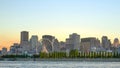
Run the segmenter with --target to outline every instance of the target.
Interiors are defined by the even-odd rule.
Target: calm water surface
[[[87,62],[73,61],[0,61],[0,68],[120,68],[120,62]]]

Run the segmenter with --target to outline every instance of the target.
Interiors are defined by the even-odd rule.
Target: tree
[[[48,54],[44,52],[40,52],[40,58],[48,58],[49,55]]]
[[[77,58],[79,55],[79,53],[77,49],[73,50],[71,50],[69,54],[69,57],[72,58]]]

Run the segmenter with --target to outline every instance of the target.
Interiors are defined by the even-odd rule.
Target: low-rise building
[[[7,48],[3,47],[1,52],[3,56],[4,55],[7,55]]]

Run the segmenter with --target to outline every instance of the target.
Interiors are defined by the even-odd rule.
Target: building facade
[[[20,42],[21,44],[28,43],[29,39],[29,32],[27,31],[22,31],[21,34],[21,38]]]
[[[54,36],[48,35],[43,35],[42,38],[42,46],[45,46],[48,51],[49,52],[53,52],[54,50],[54,46],[53,46],[55,38]]]
[[[103,36],[102,39],[102,45],[105,50],[110,50],[111,44],[111,43],[107,36]]]
[[[34,55],[36,53],[37,55],[39,46],[38,40],[38,36],[36,35],[32,35],[31,40],[30,38],[30,43],[31,47],[30,45],[31,49],[31,51]]]
[[[29,52],[31,48],[29,40],[29,32],[27,31],[22,31],[21,34],[20,47],[20,51],[21,49],[22,54],[26,53],[30,53]]]
[[[100,45],[100,41],[94,37],[89,37],[91,38],[82,38],[81,41],[81,51],[84,52],[97,51],[97,49],[98,49]]]
[[[66,48],[69,50],[74,50],[75,49],[80,50],[80,35],[76,34],[78,33],[74,33],[68,36],[70,37],[66,39]]]

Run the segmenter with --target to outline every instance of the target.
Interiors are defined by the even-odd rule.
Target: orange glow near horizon
[[[19,36],[16,34],[14,34],[10,32],[6,32],[2,34],[1,33],[0,44],[0,50],[4,47],[6,47],[9,51],[9,49],[11,45],[12,47],[13,43],[19,43]],[[17,38],[17,36],[18,36],[18,37]]]
[[[11,45],[12,47],[13,43],[19,43],[19,41],[17,40],[9,40],[7,41],[1,41],[0,47],[0,51],[3,47],[6,47],[9,51],[10,47]]]

